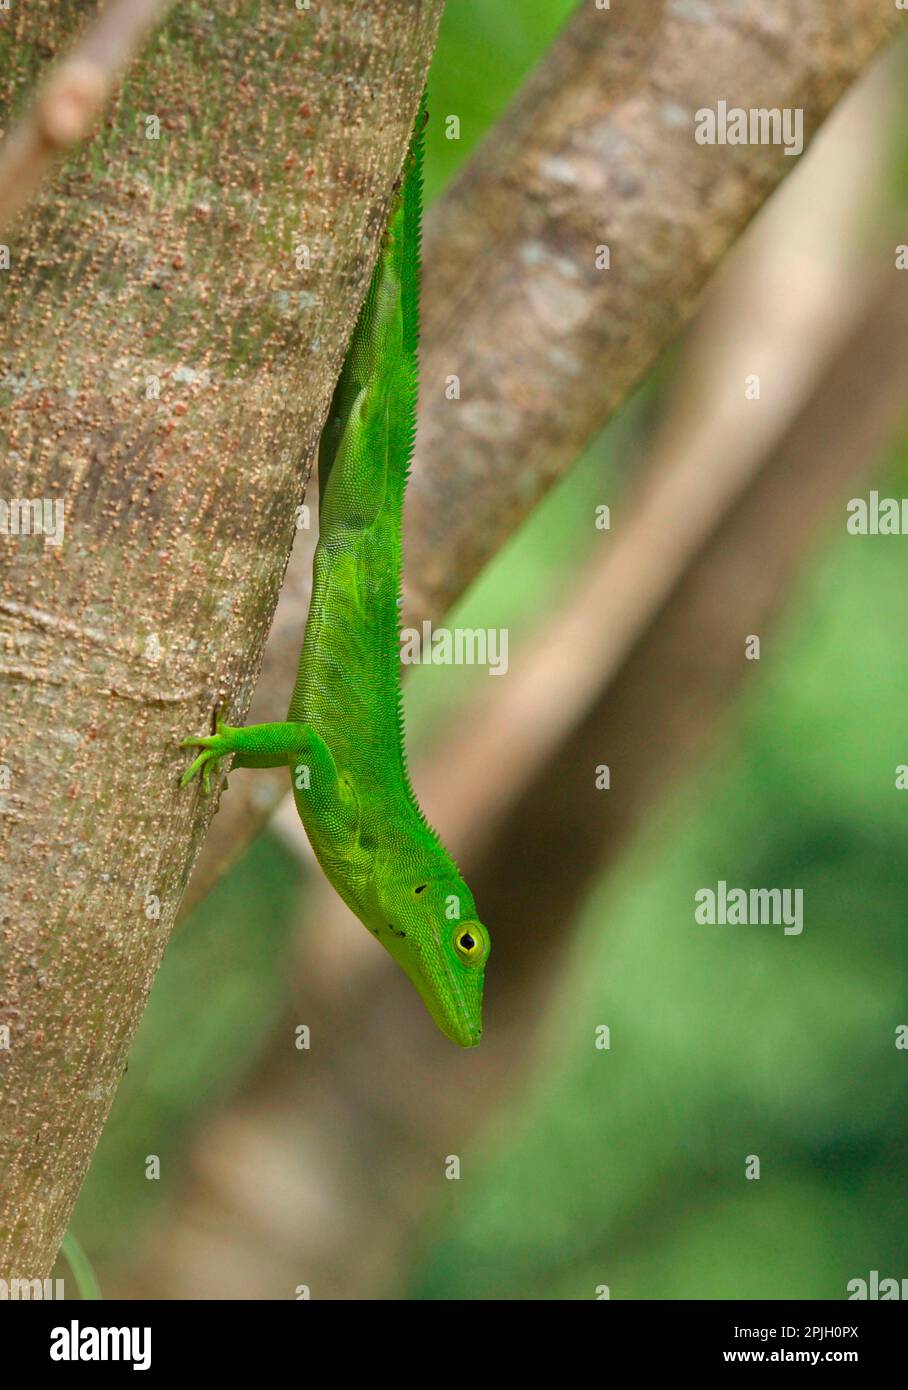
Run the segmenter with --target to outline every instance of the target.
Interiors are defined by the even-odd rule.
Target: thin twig
[[[148,33],[170,5],[171,0],[112,0],[66,58],[50,73],[31,108],[0,147],[0,232],[4,231],[35,194],[53,161],[88,136],[121,73]]]

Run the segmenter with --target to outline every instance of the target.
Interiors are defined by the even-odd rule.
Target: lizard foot
[[[194,736],[180,741],[179,747],[198,747],[204,749],[180,778],[180,788],[186,787],[201,772],[202,788],[204,796],[211,793],[210,774],[213,765],[216,768],[219,759],[237,751],[235,737],[241,731],[228,726],[222,721],[220,709],[216,713],[216,734],[209,736]]]

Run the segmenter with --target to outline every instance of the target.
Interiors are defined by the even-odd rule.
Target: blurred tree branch
[[[694,112],[733,91],[737,105],[803,107],[806,135],[815,132],[847,87],[905,19],[872,0],[811,0],[719,0],[707,12],[663,1],[607,11],[582,4],[503,118],[426,220],[420,414],[414,470],[406,500],[404,622],[437,621],[640,381],[696,309],[702,290],[729,247],[787,173],[799,164],[776,145],[701,147],[692,137]],[[184,899],[183,915],[191,910],[254,837],[287,792],[286,774],[280,771],[232,781]],[[283,717],[306,614],[299,598],[308,593],[303,556],[299,577],[283,599],[252,710],[256,719]],[[597,247],[609,247],[611,270],[596,269]],[[446,398],[446,379],[459,377],[460,400]]]
[[[411,617],[438,620],[638,383],[696,310],[702,290],[725,253],[786,174],[799,164],[778,145],[703,146],[693,140],[694,113],[732,95],[735,107],[803,108],[805,139],[811,138],[847,88],[885,42],[905,27],[905,15],[873,0],[715,0],[707,6],[664,1],[602,10],[583,4],[434,213],[426,248],[423,380],[417,464],[408,494],[406,609]],[[460,400],[445,400],[445,382],[451,373],[459,377]],[[597,269],[597,250],[608,246],[611,269]]]
[[[228,0],[217,7],[175,6],[124,80],[93,140],[74,147],[14,229],[9,268],[0,273],[0,448],[3,499],[32,499],[0,548],[0,760],[3,764],[0,1033],[0,1274],[37,1278],[48,1271],[116,1088],[212,805],[178,788],[181,737],[210,727],[214,703],[224,693],[234,720],[243,720],[277,597],[310,459],[372,264],[434,45],[443,0],[343,0],[310,9]],[[68,50],[87,9],[75,0],[37,0],[0,16],[0,103],[4,124],[30,101],[48,60]],[[65,523],[53,536],[44,520],[49,512]]]
[[[528,961],[518,946],[527,920],[571,919],[594,877],[621,852],[629,836],[686,767],[715,739],[723,716],[744,678],[760,668],[745,659],[745,638],[758,634],[766,657],[768,633],[809,553],[809,545],[836,513],[843,531],[848,499],[871,482],[884,452],[908,421],[908,408],[900,366],[908,349],[908,294],[894,267],[877,282],[867,307],[760,467],[739,475],[738,485],[715,505],[692,472],[683,480],[656,479],[645,506],[654,534],[670,539],[677,517],[689,506],[705,524],[690,550],[630,639],[617,668],[603,647],[605,681],[594,701],[577,703],[577,719],[520,768],[520,795],[475,857],[471,868],[477,897],[490,919],[509,924],[495,938],[512,937],[499,953],[520,977]],[[615,569],[606,558],[577,604],[590,606],[594,588],[607,610],[602,583]],[[610,767],[611,790],[597,791],[594,770],[603,763]],[[558,887],[545,872],[546,861],[560,864]],[[500,870],[502,862],[520,866],[504,883]]]

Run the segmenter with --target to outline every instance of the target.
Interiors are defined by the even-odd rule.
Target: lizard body
[[[490,943],[466,882],[419,808],[407,771],[400,691],[400,609],[403,502],[415,435],[418,370],[420,235],[424,112],[421,108],[382,246],[337,385],[319,449],[319,539],[313,566],[313,591],[296,681],[286,722],[233,729],[218,721],[216,735],[183,741],[203,750],[182,778],[183,786],[201,772],[207,789],[210,766],[229,754],[240,768],[289,765],[297,809],[322,868],[337,892],[407,973],[443,1034],[462,1046],[474,1046],[480,1039],[483,976]]]

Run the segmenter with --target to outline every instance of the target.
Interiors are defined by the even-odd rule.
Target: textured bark
[[[215,701],[226,696],[230,718],[242,723],[261,658],[306,481],[307,467],[375,253],[433,47],[443,0],[340,0],[302,10],[250,0],[228,0],[216,7],[177,5],[125,78],[96,138],[70,155],[8,236],[12,268],[0,272],[0,498],[63,501],[66,538],[57,546],[41,535],[0,535],[0,952],[0,1113],[0,1275],[39,1277],[49,1269],[117,1084],[213,803],[176,786],[187,759],[177,740],[210,727]],[[4,130],[26,109],[46,62],[62,53],[95,6],[43,0],[0,14],[0,108]]]
[[[651,0],[606,11],[583,4],[499,125],[427,218],[424,261],[421,397],[416,454],[406,513],[404,622],[438,621],[555,480],[564,473],[692,315],[707,282],[729,246],[797,161],[773,146],[699,146],[693,139],[693,113],[722,99],[739,106],[803,107],[806,137],[813,133],[880,46],[905,24],[905,14],[872,0],[709,0]],[[190,911],[261,828],[288,789],[284,771],[233,781],[185,897]],[[283,718],[306,614],[296,596],[306,594],[305,561],[293,593],[282,599],[265,677],[256,693],[255,718]],[[595,269],[596,247],[611,249],[611,271]],[[446,399],[445,380],[460,376],[460,400]]]

